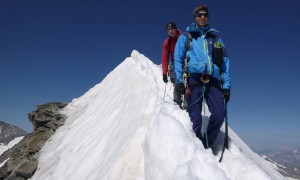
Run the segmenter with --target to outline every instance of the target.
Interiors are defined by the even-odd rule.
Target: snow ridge
[[[79,98],[75,99],[63,110],[68,117],[66,122],[45,145],[41,151],[38,168],[31,180],[40,179],[124,179],[205,179],[260,179],[285,179],[277,171],[264,164],[252,154],[253,153],[230,129],[230,149],[225,151],[222,163],[218,162],[220,154],[220,148],[223,144],[224,133],[220,134],[215,146],[216,152],[212,152],[212,149],[205,150],[202,144],[196,137],[192,129],[192,125],[186,112],[182,110],[172,102],[172,87],[169,82],[166,86],[161,79],[161,67],[155,64],[143,55],[134,50],[129,58],[127,58],[109,74],[103,81],[92,88]],[[208,113],[204,119],[208,119]]]

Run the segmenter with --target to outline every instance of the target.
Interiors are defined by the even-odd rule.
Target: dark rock
[[[16,171],[16,176],[22,177],[26,179],[31,178],[32,174],[33,175],[37,168],[37,164],[39,164],[35,161],[27,161],[23,163],[18,167],[18,169]]]
[[[8,161],[0,168],[0,179],[10,180],[11,179],[15,180],[18,179],[27,179],[31,177],[34,173],[36,169],[38,164],[39,152],[43,146],[46,141],[53,135],[58,128],[64,124],[66,117],[62,114],[60,114],[60,110],[68,104],[65,103],[49,103],[37,106],[37,110],[27,114],[34,128],[34,131],[26,136],[17,144],[12,148],[5,152],[0,156],[0,164],[6,160]]]
[[[59,122],[62,117],[59,113],[59,110],[67,105],[66,103],[48,103],[46,104],[37,106],[37,110],[32,112],[28,114],[28,117],[32,124],[35,130],[40,127],[43,126],[48,123],[51,122],[53,122],[49,124],[62,124]],[[55,128],[57,128],[56,126]]]

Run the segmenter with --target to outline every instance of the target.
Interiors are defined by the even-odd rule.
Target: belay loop
[[[210,83],[209,82],[209,76],[207,74],[203,74],[200,78],[200,82],[204,84]]]
[[[200,83],[201,83],[203,84],[202,89],[202,93],[200,97],[194,102],[189,105],[188,107],[190,107],[194,105],[200,101],[202,97],[203,99],[204,97],[204,95],[206,91],[206,84],[209,83],[209,76],[207,74],[203,74],[200,78]],[[191,91],[189,90],[191,89],[187,88],[188,91]]]

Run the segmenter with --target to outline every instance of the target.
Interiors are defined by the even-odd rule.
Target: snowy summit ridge
[[[45,145],[41,151],[38,168],[31,180],[42,179],[87,179],[91,180],[102,179],[148,179],[152,180],[181,179],[208,179],[212,180],[229,179],[260,179],[283,179],[285,178],[249,149],[237,135],[229,128],[229,135],[230,139],[229,150],[225,150],[222,164],[218,162],[221,151],[217,150],[214,155],[211,149],[205,150],[200,140],[195,137],[188,114],[172,102],[172,87],[169,82],[166,87],[161,77],[161,67],[155,64],[143,55],[134,50],[129,58],[127,58],[109,74],[103,81],[92,88],[79,98],[75,99],[63,110],[68,117],[66,122]],[[216,149],[223,145],[224,133],[220,133],[216,143]],[[206,108],[204,116],[208,117],[209,113]]]

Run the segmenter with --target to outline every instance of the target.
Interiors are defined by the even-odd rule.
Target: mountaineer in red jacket
[[[180,30],[178,30],[176,24],[173,22],[169,22],[166,26],[166,30],[168,34],[168,38],[163,42],[162,55],[162,68],[163,80],[166,84],[168,81],[168,75],[174,86],[174,78],[175,77],[174,72],[174,65],[173,67],[174,59],[174,51],[176,43],[178,38],[181,34]],[[174,98],[174,102],[176,102],[181,108],[182,101],[180,92],[174,87],[173,98]]]

